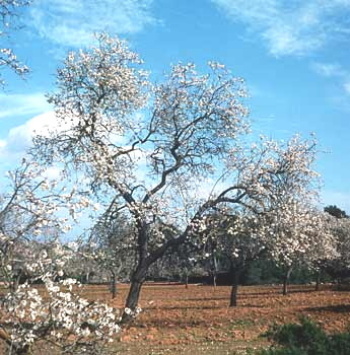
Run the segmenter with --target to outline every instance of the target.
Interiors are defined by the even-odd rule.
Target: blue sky
[[[278,139],[286,139],[298,131],[305,136],[313,132],[319,139],[323,153],[318,156],[317,168],[323,179],[322,195],[323,205],[336,204],[350,213],[350,64],[349,60],[350,24],[350,0],[139,0],[33,0],[33,4],[21,12],[23,28],[12,33],[9,42],[1,46],[12,45],[18,56],[33,70],[24,82],[10,73],[2,72],[9,85],[0,94],[0,171],[10,169],[29,145],[34,131],[46,130],[44,125],[55,120],[44,94],[54,89],[55,70],[60,64],[68,50],[74,50],[92,44],[94,32],[107,31],[128,40],[132,48],[140,54],[155,78],[168,69],[170,63],[192,61],[202,67],[209,59],[224,63],[235,75],[245,78],[250,95],[248,102],[254,132]]]

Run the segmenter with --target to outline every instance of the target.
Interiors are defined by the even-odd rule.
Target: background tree
[[[343,210],[342,210],[335,205],[329,205],[324,208],[324,211],[333,216],[337,218],[347,218],[349,217],[345,211]]]
[[[248,213],[240,215],[234,213],[230,215],[228,210],[219,214],[214,215],[207,219],[208,226],[206,230],[205,240],[205,244],[209,243],[211,246],[215,240],[215,252],[226,259],[229,265],[229,269],[232,285],[230,300],[230,307],[237,307],[237,301],[238,289],[240,281],[240,275],[249,265],[253,260],[257,260],[266,247],[261,237],[259,221],[257,216]]]
[[[294,201],[287,201],[286,205],[280,205],[280,208],[268,219],[271,224],[271,237],[269,237],[268,248],[272,256],[279,266],[284,270],[283,289],[283,295],[287,295],[287,286],[291,272],[296,267],[304,266],[318,269],[321,261],[332,259],[336,254],[336,247],[335,240],[332,235],[327,220],[323,214],[307,205]]]
[[[337,253],[335,257],[327,261],[322,265],[327,273],[337,280],[339,285],[345,280],[350,277],[350,261],[349,257],[350,253],[350,223],[349,218],[339,218],[329,215],[328,216],[328,220],[329,228],[336,242],[336,249]]]
[[[92,230],[89,242],[90,246],[90,250],[93,254],[94,259],[103,273],[108,272],[110,275],[110,289],[112,294],[112,298],[116,297],[117,290],[116,287],[117,279],[123,277],[129,279],[132,268],[133,269],[136,257],[135,252],[135,245],[134,241],[135,235],[133,228],[125,217],[121,215],[109,219],[105,213]]]

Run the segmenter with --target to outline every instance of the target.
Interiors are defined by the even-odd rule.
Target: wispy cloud
[[[332,63],[324,63],[316,62],[312,64],[312,66],[313,70],[317,73],[325,77],[334,78],[334,77],[341,78],[347,77],[349,73],[345,70],[338,64]]]
[[[2,136],[0,140],[0,172],[16,165],[25,154],[27,149],[31,146],[33,136],[38,133],[43,134],[47,134],[51,128],[59,125],[53,113],[53,107],[48,103],[46,98],[43,93],[38,92],[30,94],[10,94],[0,93],[0,122],[25,122],[20,125],[14,126],[7,132],[3,130]]]
[[[32,144],[32,140],[35,135],[41,134],[45,135],[54,127],[58,124],[53,111],[49,111],[49,112],[36,116],[30,119],[23,124],[12,128],[8,133],[6,137],[0,140],[0,155],[2,163],[7,160],[12,163],[16,160],[21,158],[25,155],[26,151]]]
[[[85,46],[91,43],[94,33],[99,32],[106,31],[113,34],[130,33],[134,33],[142,30],[145,26],[155,23],[156,21],[151,12],[151,6],[154,0],[46,0],[36,0],[31,7],[31,15],[34,28],[38,31],[39,35],[54,43],[66,46],[75,47]]]
[[[210,0],[216,5],[235,22],[244,23],[248,28],[251,34],[263,40],[269,51],[273,56],[296,55],[305,55],[324,46],[327,42],[335,38],[349,36],[350,24],[344,20],[346,14],[350,15],[350,0],[334,0],[330,1],[318,0],[312,0],[308,1],[296,0]]]
[[[346,69],[338,64],[334,63],[313,63],[312,68],[315,72],[322,76],[334,81],[336,84],[336,86],[341,89],[338,92],[338,96],[335,101],[342,102],[345,98],[345,103],[349,104],[350,92],[350,71]]]
[[[7,118],[14,118],[22,116],[32,116],[41,112],[47,111],[50,109],[52,109],[46,98],[44,94],[39,92],[40,93],[26,94],[10,94],[0,93],[0,119]]]

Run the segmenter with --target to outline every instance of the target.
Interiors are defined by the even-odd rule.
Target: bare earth
[[[297,321],[300,316],[308,316],[320,324],[329,332],[343,331],[349,327],[350,292],[332,290],[331,286],[322,286],[321,291],[315,292],[313,286],[291,286],[289,295],[285,296],[281,295],[281,287],[262,286],[246,287],[240,288],[239,297],[239,306],[235,308],[228,307],[230,287],[218,287],[191,285],[186,289],[184,285],[166,285],[148,284],[143,289],[140,305],[144,311],[132,326],[120,335],[120,343],[114,345],[117,352],[120,348],[120,353],[140,354],[225,354],[244,353],[247,348],[252,349],[267,346],[267,340],[260,336],[274,323],[283,323]],[[111,303],[117,307],[122,307],[122,302],[126,296],[127,286],[121,285],[119,289],[118,298]],[[91,297],[94,293],[98,298],[106,299],[110,297],[106,293],[102,296],[100,287],[91,287],[89,290]]]
[[[228,302],[230,291],[230,287],[219,287],[215,289],[210,286],[191,285],[186,289],[184,285],[166,284],[146,284],[143,289],[140,304],[143,311],[136,321],[129,328],[124,330],[110,347],[110,354],[158,355],[165,354],[182,354],[186,355],[207,354],[223,355],[228,354],[245,354],[247,349],[254,349],[268,346],[268,341],[260,336],[274,323],[283,323],[297,321],[300,316],[307,316],[319,323],[329,332],[342,331],[348,329],[349,323],[350,299],[350,292],[332,290],[331,286],[323,285],[320,292],[314,291],[314,286],[291,286],[289,295],[281,296],[281,287],[262,286],[246,287],[241,287],[239,293],[239,306],[235,308],[228,308]],[[87,298],[104,301],[117,308],[122,308],[125,297],[128,289],[128,285],[118,285],[118,294],[116,299],[112,301],[106,286],[87,286],[84,292]]]

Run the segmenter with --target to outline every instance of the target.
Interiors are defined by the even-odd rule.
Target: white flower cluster
[[[27,283],[19,286],[14,292],[8,293],[3,301],[3,308],[5,320],[5,328],[9,334],[9,339],[15,348],[23,348],[39,340],[50,340],[63,347],[71,347],[78,346],[83,341],[111,341],[114,334],[120,330],[115,310],[105,304],[89,301],[79,296],[74,290],[78,285],[76,280],[70,279],[54,282],[53,274],[47,274],[42,277],[45,288],[40,294],[37,289]]]

